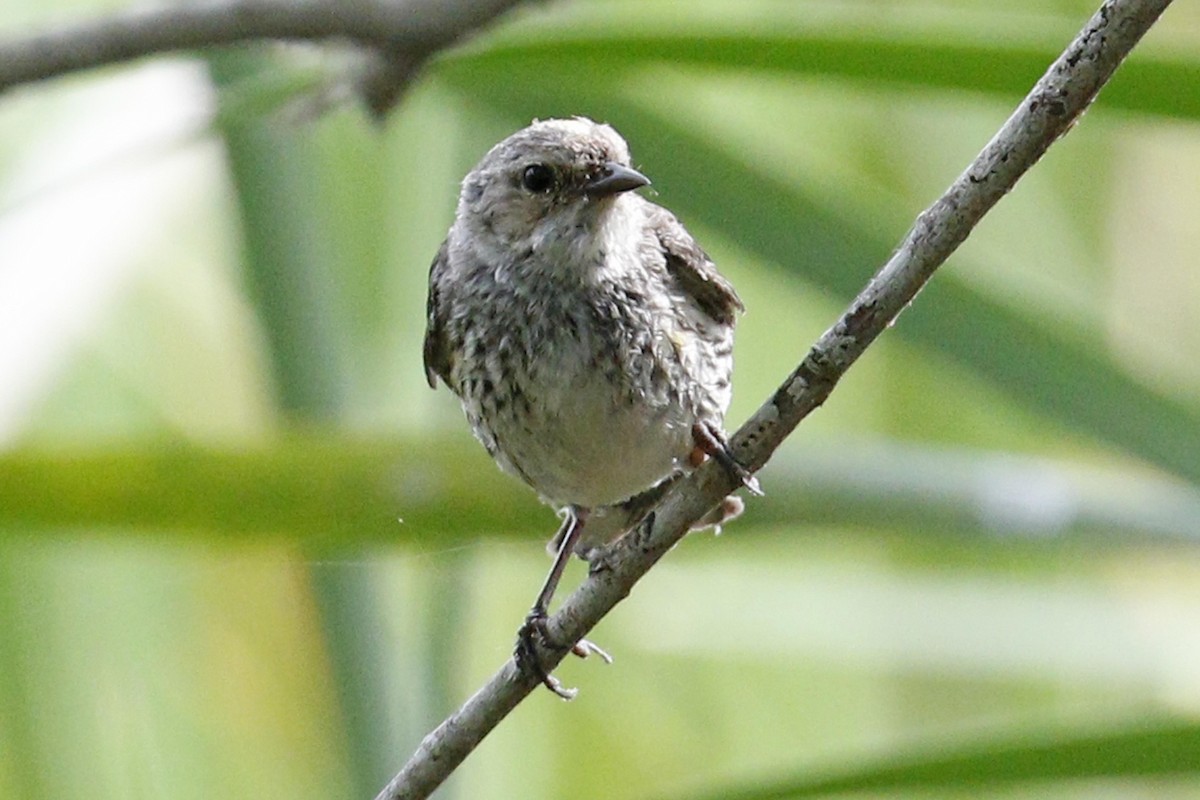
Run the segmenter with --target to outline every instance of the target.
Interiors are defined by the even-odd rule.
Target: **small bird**
[[[533,487],[543,501],[559,509],[564,523],[555,539],[556,561],[519,634],[517,652],[547,687],[566,698],[571,695],[538,662],[531,637],[543,635],[548,604],[569,557],[578,547],[590,515],[616,517],[614,510],[639,506],[631,500],[712,455],[754,492],[758,483],[731,457],[722,422],[731,397],[733,330],[742,300],[673,214],[633,192],[651,181],[632,166],[627,142],[610,126],[578,117],[537,121],[496,144],[463,180],[455,219],[430,269],[424,359],[427,381],[435,389],[439,378],[458,396],[475,435],[502,469]],[[740,499],[731,498],[704,521],[718,524],[741,510]],[[573,645],[575,653],[602,652],[586,641]]]

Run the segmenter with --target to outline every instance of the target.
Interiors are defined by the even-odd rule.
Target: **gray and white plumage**
[[[695,448],[694,428],[698,423],[720,433],[731,394],[733,328],[743,303],[703,251],[672,213],[629,190],[647,181],[631,167],[628,146],[612,127],[581,118],[539,121],[496,144],[464,180],[454,223],[431,268],[424,359],[430,386],[440,378],[459,398],[476,436],[504,470],[518,476],[555,507],[587,509],[617,504],[662,481],[686,465]]]

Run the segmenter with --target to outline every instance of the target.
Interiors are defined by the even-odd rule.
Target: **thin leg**
[[[514,654],[519,665],[533,671],[547,688],[564,699],[569,700],[575,696],[577,690],[565,687],[542,665],[534,639],[539,637],[546,641],[545,626],[549,604],[582,532],[588,514],[587,510],[572,506],[567,511],[568,515],[561,530],[555,537],[559,544],[552,567],[530,611],[518,632],[518,639]],[[601,649],[584,638],[570,647],[571,652],[581,657],[596,653],[605,661],[611,663],[611,657]]]
[[[581,534],[587,518],[587,510],[572,506],[567,511],[568,515],[560,532],[556,537],[560,542],[551,568],[531,610],[531,614],[545,617],[548,607]]]
[[[713,458],[752,493],[759,496],[764,495],[755,476],[751,473],[735,459],[722,433],[707,423],[695,423],[692,429],[692,434],[697,450]]]

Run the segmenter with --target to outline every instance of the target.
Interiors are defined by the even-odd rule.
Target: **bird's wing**
[[[451,368],[449,347],[446,339],[443,323],[445,308],[441,301],[439,292],[442,276],[448,267],[448,241],[443,243],[431,265],[427,303],[427,327],[423,345],[424,367],[427,380],[431,388],[436,388],[438,376],[448,384]]]
[[[697,306],[718,323],[733,326],[737,312],[744,311],[744,305],[730,282],[719,273],[711,259],[673,215],[662,207],[652,206],[650,213],[650,225],[665,256],[667,269],[684,292],[693,299]]]

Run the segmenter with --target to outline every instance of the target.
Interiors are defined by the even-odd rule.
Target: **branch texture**
[[[520,2],[516,0],[366,0],[351,3],[332,0],[219,0],[214,2],[131,11],[26,37],[0,41],[0,93],[21,84],[43,80],[78,71],[167,52],[199,49],[264,39],[318,41],[340,38],[363,47],[375,55],[359,84],[369,107],[379,115],[391,107],[404,85],[429,56],[488,23]]]
[[[894,254],[776,392],[734,436],[731,443],[740,461],[754,470],[760,469],[801,420],[823,403],[847,369],[896,318],[981,219],[1016,182],[1081,115],[1126,56],[1169,4],[1171,0],[1108,0],[1049,69],[991,141],[943,195],[919,217]],[[630,591],[635,583],[706,513],[738,487],[725,470],[710,462],[674,485],[644,523],[594,557],[588,578],[547,623],[551,640],[578,642]],[[403,769],[382,791],[376,800],[412,800],[429,796],[478,744],[539,682],[536,677],[521,673],[511,659],[471,699],[424,739]],[[567,652],[547,650],[541,654],[546,667],[554,667]]]

